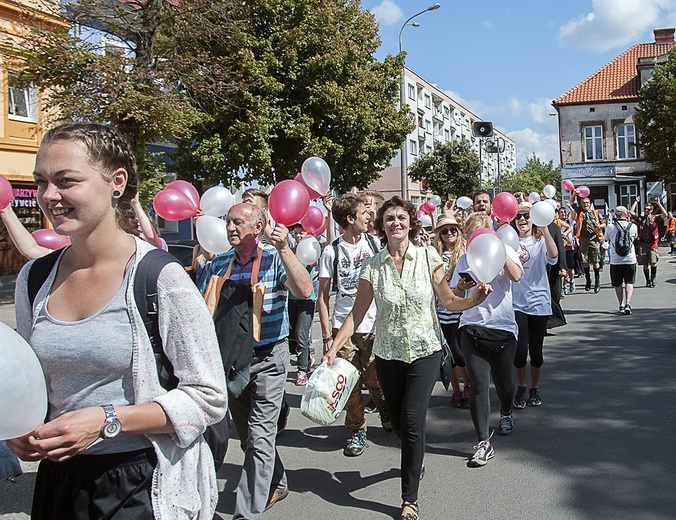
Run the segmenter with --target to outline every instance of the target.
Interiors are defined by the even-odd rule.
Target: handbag
[[[490,354],[499,353],[504,350],[509,343],[516,340],[511,332],[493,329],[478,325],[467,325],[460,329],[474,340],[477,350]]]

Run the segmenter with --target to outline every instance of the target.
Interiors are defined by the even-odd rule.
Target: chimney
[[[659,44],[660,43],[674,43],[674,35],[676,30],[673,28],[669,28],[665,29],[655,29],[654,32],[655,43]]]

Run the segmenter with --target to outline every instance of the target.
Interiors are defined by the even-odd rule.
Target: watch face
[[[117,420],[113,420],[106,424],[103,430],[103,434],[105,438],[110,438],[114,437],[120,433],[121,429],[121,423]]]

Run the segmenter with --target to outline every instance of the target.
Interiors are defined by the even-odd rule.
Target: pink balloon
[[[472,240],[476,237],[484,234],[488,234],[493,235],[499,238],[499,235],[491,228],[479,228],[470,234],[467,240],[466,245],[468,247]]]
[[[320,228],[324,222],[324,216],[322,212],[318,207],[314,206],[310,206],[304,216],[301,220],[301,224],[304,230],[310,234],[315,235],[316,234],[316,230]]]
[[[580,197],[584,198],[588,197],[590,193],[590,189],[586,186],[582,185],[577,187],[578,192]]]
[[[502,192],[497,194],[493,200],[492,208],[494,213],[501,221],[508,222],[515,218],[518,211],[518,202],[512,193]]]
[[[57,234],[53,229],[40,229],[31,233],[37,244],[41,246],[52,250],[56,250],[71,244],[70,238],[67,236]]]
[[[567,180],[563,180],[562,183],[563,188],[569,191],[573,191],[575,188],[574,184],[571,180],[565,179]]]
[[[321,226],[312,233],[315,237],[320,236],[326,230],[328,223],[328,218],[324,218],[324,219]]]
[[[0,176],[0,210],[5,209],[9,204],[12,198],[13,193],[11,184],[2,176]]]
[[[294,179],[297,183],[298,182],[304,186],[308,192],[309,198],[313,200],[315,199],[322,198],[322,195],[317,192],[306,184],[302,176],[302,173],[298,173]]]
[[[290,226],[300,221],[307,212],[309,207],[310,201],[309,195],[305,187],[295,180],[284,180],[277,184],[270,193],[268,199],[268,206],[270,214],[274,221],[282,224],[286,226]]]
[[[418,220],[422,220],[420,219],[426,214],[420,209],[419,209],[416,214]]]
[[[197,209],[189,198],[185,194],[178,190],[165,188],[156,194],[153,201],[153,206],[158,215],[162,218],[168,221],[178,221],[195,216]]]
[[[426,214],[430,214],[435,211],[436,207],[436,205],[430,200],[427,201],[421,205],[420,210],[421,211]]]
[[[199,194],[197,190],[193,185],[186,181],[182,180],[177,180],[168,184],[164,189],[174,189],[182,193],[188,197],[195,207],[196,209],[200,207],[200,198]]]

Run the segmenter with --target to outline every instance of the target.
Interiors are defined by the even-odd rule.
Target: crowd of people
[[[399,437],[401,448],[401,520],[419,519],[418,493],[423,478],[427,408],[443,362],[450,362],[451,407],[468,407],[478,441],[467,465],[481,467],[495,456],[489,394],[492,380],[500,404],[496,433],[508,436],[514,429],[513,410],[542,406],[541,386],[546,329],[566,323],[558,299],[576,291],[575,276],[584,276],[586,291],[599,292],[604,246],[608,247],[611,280],[623,315],[629,315],[637,266],[642,265],[647,287],[656,287],[660,213],[673,251],[676,244],[674,221],[658,200],[636,215],[638,200],[629,209],[620,205],[604,216],[576,192],[558,209],[555,221],[543,227],[531,222],[532,204],[517,193],[518,211],[511,224],[491,218],[492,194],[479,190],[468,212],[449,201],[426,230],[411,203],[396,196],[386,201],[374,190],[323,198],[328,213],[327,239],[317,263],[303,265],[294,251],[308,235],[300,223],[287,227],[270,221],[265,192],[249,189],[225,216],[231,250],[217,256],[195,247],[192,278],[176,262],[165,261],[156,278],[157,331],[153,333],[138,298],[137,276],[151,250],[167,247],[138,202],[136,162],[128,143],[115,129],[101,125],[67,123],[47,132],[37,155],[35,170],[39,206],[57,233],[71,237],[71,245],[54,253],[36,244],[9,208],[0,213],[14,244],[31,260],[21,271],[16,286],[17,331],[29,342],[44,368],[50,408],[45,423],[23,437],[7,441],[7,446],[24,461],[40,461],[34,492],[32,518],[212,518],[219,496],[209,430],[232,419],[244,456],[235,497],[234,519],[256,519],[291,493],[276,441],[289,410],[284,396],[292,355],[296,357],[295,384],[305,386],[319,355],[313,351],[312,322],[317,311],[321,329],[322,361],[330,366],[340,357],[355,366],[360,376],[345,406],[345,425],[350,434],[343,455],[362,456],[367,446],[367,406],[378,412],[383,429]],[[475,232],[510,224],[518,237],[518,247],[505,246],[505,258],[493,280],[481,282],[471,268],[466,245]],[[367,389],[372,404],[365,405],[362,389]],[[42,285],[30,287],[40,270]]]

